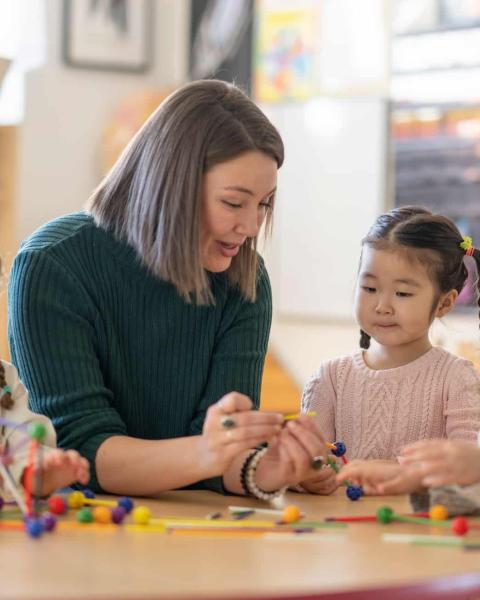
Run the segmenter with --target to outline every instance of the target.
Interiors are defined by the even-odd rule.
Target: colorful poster
[[[260,102],[275,102],[293,100],[305,100],[312,96],[314,89],[314,71],[315,37],[318,3],[314,0],[299,0],[295,3],[280,0],[257,0],[256,7],[255,61],[254,68],[254,97]]]

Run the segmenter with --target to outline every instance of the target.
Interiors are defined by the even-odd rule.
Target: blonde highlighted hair
[[[259,151],[273,158],[280,168],[285,157],[281,136],[260,109],[239,89],[231,84],[214,80],[202,80],[185,85],[165,99],[132,140],[116,163],[89,199],[88,209],[98,225],[112,231],[116,237],[127,242],[135,248],[143,264],[156,276],[173,284],[184,299],[199,304],[210,304],[212,300],[208,276],[201,262],[200,234],[202,187],[202,176],[211,168],[249,151]],[[249,238],[242,246],[227,272],[230,282],[240,290],[247,299],[255,300],[257,266],[257,238]],[[266,232],[271,224],[271,210],[266,221]]]

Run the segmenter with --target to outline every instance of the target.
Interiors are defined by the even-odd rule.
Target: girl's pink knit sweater
[[[443,349],[435,347],[413,362],[397,368],[382,370],[372,370],[365,364],[362,352],[332,360],[323,364],[306,386],[302,398],[302,411],[316,411],[320,428],[327,441],[343,441],[346,446],[348,459],[359,458],[394,459],[406,444],[425,438],[447,438],[476,441],[480,425],[480,374],[469,361],[459,358]]]

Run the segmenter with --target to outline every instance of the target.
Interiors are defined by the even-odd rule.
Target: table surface
[[[446,530],[425,525],[356,523],[342,529],[326,529],[314,534],[284,535],[271,534],[264,537],[223,537],[207,534],[200,536],[166,534],[151,532],[133,532],[124,527],[108,526],[102,530],[98,526],[56,531],[36,539],[29,538],[24,532],[0,530],[0,567],[2,575],[0,597],[30,599],[116,598],[230,597],[302,595],[414,583],[445,576],[479,572],[479,553],[453,547],[427,547],[384,542],[381,533],[446,534]],[[220,511],[228,519],[228,505],[266,506],[249,498],[225,497],[212,492],[194,491],[166,492],[155,500],[136,500],[136,505],[147,505],[155,516],[203,517],[214,511]],[[342,489],[332,496],[322,497],[291,493],[286,495],[284,503],[298,505],[310,521],[330,516],[375,514],[377,508],[386,504],[401,514],[411,511],[406,497],[363,498],[357,502],[348,501]],[[480,539],[480,531],[468,533],[470,537]],[[252,518],[264,520],[269,517],[258,515]],[[75,519],[74,511],[66,519]]]

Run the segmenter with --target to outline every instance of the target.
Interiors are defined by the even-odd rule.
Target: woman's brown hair
[[[159,106],[132,140],[116,163],[90,198],[88,209],[98,225],[112,231],[117,238],[124,240],[135,248],[141,260],[153,274],[172,283],[183,298],[201,305],[212,301],[208,275],[201,263],[200,236],[202,176],[212,167],[249,151],[259,151],[273,158],[279,167],[283,164],[284,152],[281,136],[260,109],[239,89],[231,84],[214,80],[202,80],[185,85],[172,94]],[[227,272],[230,282],[240,290],[247,299],[255,300],[257,266],[257,238],[249,238],[240,249]],[[270,210],[266,220],[266,232],[271,222]]]

